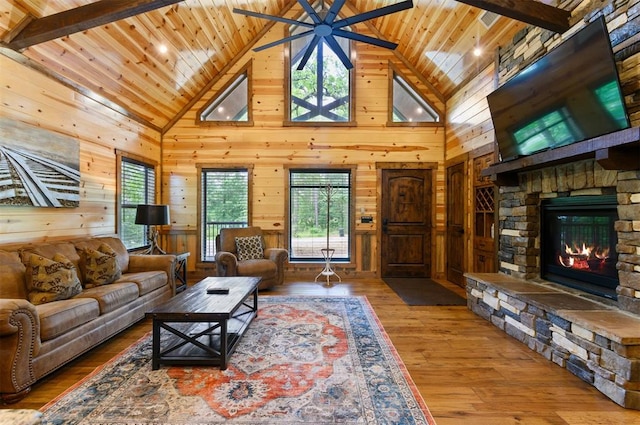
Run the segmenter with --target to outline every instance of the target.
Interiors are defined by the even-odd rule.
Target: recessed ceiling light
[[[482,55],[482,49],[479,47],[475,47],[473,51],[474,56],[478,57]]]
[[[162,54],[164,54],[168,52],[168,48],[165,44],[161,44],[160,46],[159,44],[158,51]]]

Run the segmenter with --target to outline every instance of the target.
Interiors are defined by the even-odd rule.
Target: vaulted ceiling
[[[233,13],[233,7],[266,14],[296,18],[302,9],[295,0],[0,0],[0,53],[39,70],[103,103],[161,131],[165,130],[246,52],[260,44],[260,39],[271,28],[284,34],[284,24]],[[497,47],[508,43],[516,32],[530,24],[561,32],[569,27],[569,12],[551,6],[556,0],[462,0],[413,0],[414,8],[357,24],[355,30],[364,29],[378,37],[397,43],[396,56],[430,83],[436,93],[444,99],[491,61]],[[400,0],[347,0],[341,12],[344,17],[386,6]],[[484,54],[473,56],[473,48],[482,47]],[[159,50],[162,44],[168,48],[165,54]]]

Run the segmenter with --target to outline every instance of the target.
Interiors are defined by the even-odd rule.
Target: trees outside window
[[[215,261],[215,239],[221,228],[230,227],[245,227],[249,225],[250,217],[250,183],[251,175],[249,167],[227,168],[201,168],[201,181],[200,190],[201,206],[200,210],[201,220],[201,261]]]
[[[118,233],[125,246],[130,250],[144,247],[149,244],[148,237],[148,226],[135,224],[136,209],[138,204],[156,204],[156,198],[155,193],[156,177],[155,164],[146,163],[142,160],[118,154],[119,172],[118,178],[119,190],[118,208],[119,212],[118,221]]]
[[[297,70],[303,58],[309,38],[304,37],[290,42],[289,85],[289,120],[293,123],[317,122],[334,123],[350,123],[353,119],[352,91],[353,81],[353,71],[346,68],[334,52],[322,41],[316,46],[303,69]],[[337,41],[345,53],[350,57],[350,41],[337,37]],[[298,26],[292,26],[289,32],[293,35],[309,29]],[[307,15],[307,21],[311,21]]]
[[[350,261],[351,252],[352,224],[352,169],[289,169],[289,176],[288,224],[289,234],[289,248],[291,261],[324,261],[321,250],[326,248],[335,249],[333,261]],[[330,197],[330,204],[326,202]]]

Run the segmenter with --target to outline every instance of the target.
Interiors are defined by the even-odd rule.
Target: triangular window
[[[425,98],[421,96],[411,83],[394,70],[393,77],[391,82],[392,102],[390,109],[390,116],[389,120],[393,123],[405,123],[409,124],[418,123],[439,123],[441,120],[440,114],[433,108]]]
[[[250,73],[251,68],[250,63],[232,78],[230,82],[224,87],[202,108],[197,112],[197,124],[234,125],[252,125],[252,112],[250,106],[251,80]]]

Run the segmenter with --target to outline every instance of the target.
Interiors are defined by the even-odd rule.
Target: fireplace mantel
[[[640,168],[640,127],[633,127],[606,135],[524,157],[510,161],[497,163],[481,171],[481,176],[490,176],[491,180],[501,186],[513,186],[518,184],[517,173],[586,159],[593,158],[605,169],[618,170],[635,170]]]

